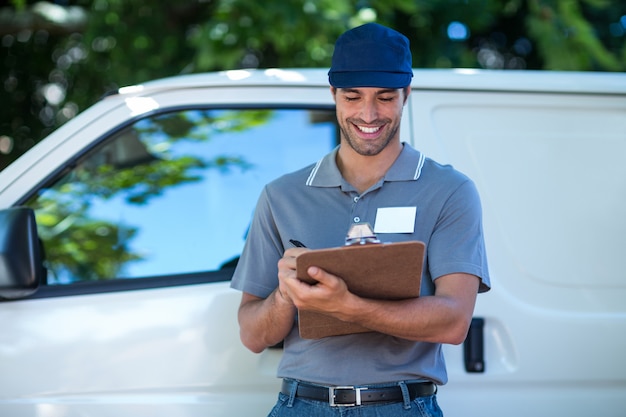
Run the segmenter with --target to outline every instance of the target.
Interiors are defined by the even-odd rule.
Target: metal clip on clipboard
[[[350,228],[347,234],[345,241],[345,246],[360,245],[375,243],[381,243],[372,229],[369,223],[366,222],[364,223],[353,224]]]

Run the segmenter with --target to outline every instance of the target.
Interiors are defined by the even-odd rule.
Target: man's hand
[[[313,266],[308,269],[309,276],[317,281],[315,284],[310,284],[298,279],[296,273],[296,259],[298,255],[307,251],[309,249],[294,248],[286,251],[284,257],[278,262],[279,274],[279,289],[284,298],[293,303],[298,309],[315,311],[332,315],[338,311],[338,307],[346,297],[350,296],[346,283],[339,277],[326,272],[320,268]]]

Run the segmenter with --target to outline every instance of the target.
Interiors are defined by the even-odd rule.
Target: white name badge
[[[386,207],[384,208],[378,208],[376,216],[374,230],[375,233],[413,233],[414,231],[416,215],[416,207]]]

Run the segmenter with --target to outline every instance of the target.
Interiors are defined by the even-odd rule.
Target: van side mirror
[[[43,265],[43,252],[37,231],[34,211],[26,207],[17,207],[0,210],[0,298],[9,299],[23,298],[32,294],[38,289],[40,283],[45,280],[46,270]]]

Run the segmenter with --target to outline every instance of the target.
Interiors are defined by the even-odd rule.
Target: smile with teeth
[[[379,129],[380,131],[381,126],[374,127],[370,127],[362,126],[357,125],[357,127],[361,132],[370,134],[372,133],[376,133]]]

